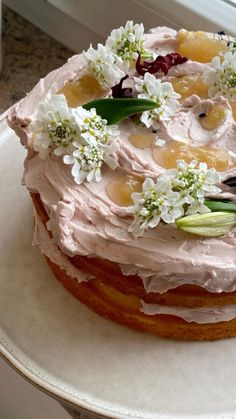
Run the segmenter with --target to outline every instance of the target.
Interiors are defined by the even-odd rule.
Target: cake
[[[236,43],[222,31],[216,34],[158,27],[145,34],[143,25],[128,21],[125,26],[112,31],[105,43],[73,57],[64,65],[41,79],[31,92],[11,109],[8,116],[9,125],[16,132],[27,151],[23,180],[32,198],[35,222],[34,244],[40,248],[56,278],[78,299],[99,315],[137,330],[175,339],[196,340],[211,340],[236,336],[236,206],[235,202],[236,168]]]

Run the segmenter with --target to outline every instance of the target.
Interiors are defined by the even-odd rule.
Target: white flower
[[[107,120],[101,118],[101,116],[96,114],[96,109],[87,110],[82,107],[78,107],[72,111],[76,123],[80,131],[80,136],[78,140],[73,142],[74,149],[72,154],[64,156],[63,160],[65,164],[72,164],[72,175],[78,185],[86,179],[89,183],[93,181],[97,182],[101,180],[101,167],[104,161],[111,169],[117,168],[117,157],[115,153],[117,149],[117,144],[109,141],[118,134],[117,126],[107,126]]]
[[[66,154],[63,158],[64,164],[73,164],[72,173],[76,183],[80,184],[85,178],[89,182],[94,181],[98,182],[101,178],[101,167],[104,161],[113,170],[117,165],[117,157],[115,153],[117,149],[116,143],[110,143],[111,138],[118,135],[118,131],[116,126],[108,126],[106,120],[96,113],[96,109],[86,110],[82,106],[74,109],[68,108],[64,95],[55,95],[48,101],[39,105],[36,120],[30,123],[29,130],[34,134],[34,150],[39,152],[40,158],[45,158],[51,150],[58,156]]]
[[[188,164],[183,160],[177,160],[177,169],[166,170],[165,175],[171,183],[172,190],[179,192],[183,205],[187,204],[185,211],[186,215],[190,214],[210,212],[209,208],[204,205],[205,196],[211,194],[217,194],[221,192],[221,189],[215,185],[220,181],[220,175],[214,168],[208,169],[207,164],[202,162],[198,163],[195,159]]]
[[[184,215],[188,215],[198,213],[204,213],[211,212],[209,208],[204,204],[205,200],[205,195],[221,193],[221,189],[215,185],[219,182],[220,176],[214,168],[208,169],[206,163],[198,162],[193,160],[189,165],[183,160],[177,160],[177,168],[168,170],[162,175],[157,178],[156,183],[149,178],[144,181],[141,193],[133,193],[131,196],[135,204],[131,208],[134,214],[134,220],[129,229],[135,236],[142,234],[145,229],[156,227],[160,221],[171,224]]]
[[[127,71],[130,66],[130,62],[135,61],[138,57],[138,53],[141,53],[143,50],[143,42],[144,42],[143,38],[144,28],[143,24],[133,24],[133,21],[127,21],[125,27],[121,27],[117,29],[112,30],[112,31],[106,42],[106,46],[112,50],[115,54],[123,59]]]
[[[133,233],[136,236],[140,235],[147,229],[156,227],[161,220],[169,224],[174,223],[176,219],[181,217],[184,213],[181,203],[179,203],[180,195],[178,192],[174,192],[171,188],[171,184],[170,180],[161,175],[156,182],[149,178],[146,179],[143,184],[141,193],[133,193],[131,196],[134,202],[134,204],[132,208],[134,212],[134,221],[129,228],[129,231]]]
[[[226,96],[230,101],[236,100],[236,51],[229,51],[224,54],[224,59],[221,63],[221,57],[217,56],[213,58],[211,64],[211,68],[203,73],[203,80],[209,87],[208,91],[209,97],[212,97],[222,95]]]
[[[29,124],[29,130],[34,136],[34,144],[33,146],[35,151],[39,152],[40,158],[44,159],[50,152],[52,150],[54,154],[59,155],[69,151],[72,147],[72,142],[77,140],[79,133],[75,120],[68,106],[64,95],[60,94],[61,95],[54,95],[46,102],[39,104],[37,112],[36,119]]]
[[[93,144],[87,145],[78,145],[78,148],[74,151],[72,155],[68,155],[64,156],[63,160],[65,164],[73,164],[72,170],[71,172],[74,179],[77,184],[81,184],[85,179],[89,182],[98,182],[102,179],[101,172],[101,167],[105,162],[113,171],[117,166],[117,162],[115,154],[117,148],[115,143],[111,143],[110,145]]]
[[[115,85],[119,83],[120,79],[125,76],[125,72],[121,69],[122,63],[122,59],[114,54],[111,50],[99,43],[96,50],[90,45],[89,49],[85,53],[84,51],[84,56],[88,64],[88,71],[96,78],[103,88],[108,89]]]
[[[108,140],[108,138],[117,136],[119,132],[116,125],[111,126],[107,125],[107,120],[98,115],[95,108],[90,109],[89,111],[80,106],[73,111],[74,118],[79,127],[80,131],[80,136],[79,143],[82,139],[83,144],[84,143],[97,145],[97,142],[104,143]]]
[[[117,136],[118,134],[117,125],[109,126],[107,124],[107,120],[103,119],[100,115],[97,115],[95,108],[87,110],[81,106],[75,109],[72,109],[72,114],[76,123],[79,128],[80,136],[77,141],[73,141],[73,145],[78,148],[81,144],[85,144],[92,145],[96,146],[98,142],[102,144],[107,142],[107,140],[111,137]]]
[[[140,119],[148,128],[152,126],[155,130],[159,128],[158,120],[168,120],[172,114],[176,112],[179,108],[179,104],[178,100],[181,96],[177,93],[174,90],[171,83],[167,82],[162,82],[153,75],[149,73],[145,73],[144,78],[134,78],[136,83],[135,88],[139,93],[137,98],[150,99],[157,102],[158,107],[152,110],[144,111],[142,114]]]

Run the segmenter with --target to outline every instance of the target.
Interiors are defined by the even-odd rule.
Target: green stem
[[[143,60],[148,59],[153,59],[153,53],[149,51],[145,51],[145,49],[142,53],[141,51],[141,57]]]
[[[219,201],[207,199],[204,203],[212,212],[224,211],[231,212],[236,212],[236,204],[230,201]]]

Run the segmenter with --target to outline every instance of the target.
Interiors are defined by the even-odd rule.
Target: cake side
[[[34,204],[37,209],[37,225],[40,230],[40,234],[44,234],[44,247],[40,243],[40,248],[55,276],[63,285],[68,290],[77,298],[98,314],[106,318],[140,331],[153,334],[167,338],[190,340],[212,340],[235,336],[236,334],[236,321],[235,317],[236,303],[236,293],[231,293],[230,297],[226,294],[221,296],[221,300],[214,301],[214,294],[209,297],[208,294],[202,301],[198,298],[196,290],[192,290],[192,295],[188,293],[188,297],[194,298],[199,306],[195,307],[192,300],[190,307],[186,307],[186,301],[178,301],[178,295],[175,295],[171,306],[170,302],[167,295],[167,302],[161,300],[158,304],[144,303],[135,293],[135,287],[128,293],[126,288],[124,293],[121,291],[112,277],[107,281],[105,277],[106,270],[97,271],[97,277],[93,276],[92,280],[88,281],[89,275],[85,279],[84,268],[80,258],[80,265],[82,272],[78,267],[74,276],[73,271],[64,265],[62,269],[56,258],[51,255],[52,251],[48,252],[51,247],[56,247],[49,235],[46,229],[44,213],[43,207],[33,194],[33,200]],[[73,265],[73,258],[68,258],[72,267]],[[183,287],[181,293],[182,297],[186,291]],[[176,303],[181,303],[180,307],[175,306]],[[56,253],[61,252],[56,248]]]
[[[98,178],[91,181],[85,179],[76,183],[74,173],[81,156],[71,148],[71,155],[67,155],[70,146],[57,146],[55,155],[53,149],[43,158],[35,147],[37,132],[32,133],[31,126],[39,118],[39,103],[48,103],[58,93],[66,98],[70,109],[78,110],[81,105],[97,98],[112,98],[113,91],[91,72],[91,63],[86,54],[73,57],[61,68],[51,73],[38,83],[25,99],[11,109],[8,119],[10,125],[15,131],[28,151],[25,167],[24,182],[36,201],[39,196],[38,208],[44,209],[46,228],[62,255],[72,262],[73,267],[83,266],[88,275],[84,277],[85,282],[96,272],[106,271],[105,287],[113,284],[124,295],[134,296],[144,301],[138,307],[151,317],[160,314],[160,306],[193,308],[202,307],[222,307],[228,305],[229,313],[224,315],[224,323],[235,317],[234,310],[236,283],[235,225],[233,212],[225,212],[231,223],[225,233],[214,237],[200,237],[182,229],[174,223],[173,210],[168,207],[168,217],[161,214],[161,222],[140,229],[141,234],[134,234],[132,230],[134,211],[132,204],[132,193],[140,198],[147,178],[151,186],[170,175],[168,170],[175,167],[177,159],[205,161],[215,172],[204,169],[209,181],[201,198],[195,199],[201,207],[206,209],[204,200],[212,198],[233,203],[236,196],[226,180],[235,178],[235,160],[236,146],[235,141],[234,100],[222,94],[209,95],[202,76],[212,71],[212,65],[206,56],[204,62],[187,58],[180,63],[170,64],[165,74],[166,59],[161,58],[162,70],[158,70],[155,76],[147,77],[151,66],[150,61],[136,63],[136,67],[127,63],[123,57],[124,67],[120,66],[115,73],[108,74],[111,80],[125,70],[129,76],[118,89],[120,93],[130,90],[139,97],[148,95],[144,91],[144,85],[150,81],[150,90],[159,79],[173,97],[170,108],[156,111],[143,111],[140,125],[135,118],[126,119],[118,123],[119,134],[106,146],[102,145],[103,156],[107,152],[108,166],[103,165]],[[167,28],[157,28],[143,36],[142,51],[157,56],[166,57],[169,53],[173,59],[189,38],[213,40],[211,45],[218,48],[217,54],[227,54],[227,39],[209,34],[204,35],[171,30]],[[178,208],[175,212],[177,221],[185,213],[188,206],[193,207],[193,194],[180,199],[180,182],[171,196],[175,201],[178,194]],[[56,264],[65,271],[65,266],[59,256]],[[196,164],[191,166],[192,173],[199,173]],[[72,144],[80,142],[78,135]],[[179,311],[178,317],[183,317],[184,313]],[[173,175],[179,177],[180,169]],[[138,71],[146,71],[141,77]],[[118,62],[113,61],[114,69]]]

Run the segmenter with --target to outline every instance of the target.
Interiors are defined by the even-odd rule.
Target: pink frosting
[[[46,256],[54,263],[60,266],[67,274],[73,278],[77,279],[79,283],[86,281],[94,277],[88,274],[87,274],[80,270],[70,263],[69,259],[64,255],[61,252],[54,241],[50,238],[47,230],[35,212],[34,217],[35,215],[35,228],[33,240],[33,246],[38,246],[42,254]]]
[[[203,100],[196,96],[187,99],[183,104],[183,108],[173,116],[171,120],[165,123],[166,130],[169,137],[174,140],[178,140],[187,139],[189,144],[198,147],[210,146],[224,148],[236,152],[236,144],[235,140],[236,132],[236,125],[233,117],[231,108],[227,100],[222,96],[213,100],[209,99]],[[219,105],[225,109],[225,117],[220,125],[216,128],[212,130],[207,130],[202,127],[198,115],[201,113],[207,113],[209,108],[213,105]]]
[[[156,315],[160,314],[173,315],[181,318],[188,322],[192,322],[200,324],[215,323],[232,320],[236,317],[236,305],[216,306],[208,307],[188,308],[169,306],[163,306],[155,304],[147,304],[142,301],[142,306],[140,310],[145,314],[150,315]]]
[[[44,162],[30,150],[25,166],[24,182],[30,191],[39,193],[50,218],[47,227],[52,232],[54,241],[64,254],[71,256],[75,254],[104,258],[120,264],[122,271],[125,275],[136,274],[142,279],[147,292],[153,291],[163,293],[182,284],[195,284],[203,287],[212,292],[232,291],[236,290],[236,231],[234,230],[220,238],[203,239],[186,234],[169,225],[160,225],[155,229],[147,231],[141,238],[135,238],[127,231],[132,219],[129,208],[118,206],[111,201],[106,192],[107,183],[119,176],[128,173],[154,177],[164,171],[152,158],[151,149],[137,149],[127,139],[131,131],[137,129],[131,121],[125,121],[120,124],[119,151],[118,149],[119,166],[115,173],[104,168],[102,181],[97,184],[90,184],[85,182],[81,185],[76,185],[70,173],[70,168],[62,163],[61,159],[50,155]],[[161,138],[165,138],[167,142],[175,139],[176,133],[181,136],[181,129],[193,144],[212,145],[215,138],[214,144],[235,151],[235,124],[227,101],[221,97],[215,101],[225,106],[227,115],[219,128],[213,132],[203,130],[197,120],[197,113],[209,106],[210,102],[194,96],[185,102],[178,113],[162,127]],[[85,70],[83,56],[75,55],[64,66],[42,79],[26,97],[12,109],[9,115],[9,124],[20,137],[23,144],[29,148],[27,132],[27,125],[34,117],[38,103],[58,91],[67,81],[80,76]],[[176,44],[176,32],[166,28],[159,28],[146,35],[146,46],[158,51],[164,46],[172,51]],[[183,65],[185,73],[197,71],[205,66],[188,61]],[[39,243],[43,242],[44,238],[40,236]],[[62,267],[62,261],[57,263]]]
[[[187,308],[171,306],[166,306],[154,304],[148,304],[140,300],[141,304],[140,311],[148,315],[167,314],[176,316],[181,318],[188,322],[194,322],[199,324],[210,323],[214,323],[224,321],[228,321],[236,317],[236,305],[218,306],[209,307]],[[85,273],[72,265],[67,257],[61,253],[53,239],[50,238],[46,228],[40,220],[35,212],[35,230],[34,234],[33,245],[39,247],[42,254],[48,257],[53,262],[58,265],[70,276],[76,279],[80,283],[84,281],[87,281],[93,278],[91,275]]]

